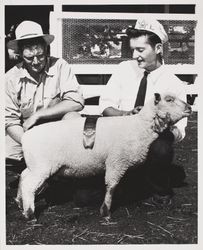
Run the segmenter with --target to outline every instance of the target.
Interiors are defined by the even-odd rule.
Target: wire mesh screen
[[[129,41],[125,33],[126,29],[130,26],[134,26],[136,21],[134,20],[85,19],[74,19],[62,18],[62,54],[64,59],[73,64],[115,64],[128,59],[132,58],[132,52],[129,46]],[[164,60],[166,64],[194,64],[195,31],[196,21],[190,20],[160,20],[169,36],[169,41],[164,46]]]

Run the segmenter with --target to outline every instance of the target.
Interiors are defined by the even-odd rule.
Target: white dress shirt
[[[105,108],[110,107],[116,108],[116,109],[128,111],[133,109],[136,99],[141,79],[142,79],[144,70],[139,68],[136,60],[129,60],[119,64],[116,71],[112,75],[107,84],[105,89],[100,98],[99,108],[101,113],[103,112]],[[147,87],[145,101],[146,102],[154,96],[154,93],[160,93],[168,92],[173,93],[181,99],[186,102],[186,94],[184,85],[181,80],[172,73],[166,66],[162,65],[157,69],[151,72],[150,73],[147,78]],[[187,118],[182,118],[176,125],[180,131],[183,139],[185,136],[185,128],[187,124]]]

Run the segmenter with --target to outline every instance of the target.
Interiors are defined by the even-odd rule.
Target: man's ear
[[[161,97],[159,93],[154,93],[155,99],[154,100],[154,104],[157,105],[161,99]]]
[[[157,55],[159,54],[163,55],[163,45],[161,43],[157,43],[155,46],[155,51]]]

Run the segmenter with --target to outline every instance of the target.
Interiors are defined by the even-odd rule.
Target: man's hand
[[[143,107],[144,106],[139,106],[135,107],[135,108],[131,110],[131,114],[133,115],[134,114],[138,114]]]
[[[37,121],[38,123],[39,118],[38,114],[36,113],[38,112],[35,113],[26,120],[23,124],[24,131],[26,131],[31,128],[35,125],[36,125]]]
[[[170,126],[170,131],[173,133],[175,142],[180,142],[182,139],[182,135],[180,131],[176,126],[172,126],[171,128]]]

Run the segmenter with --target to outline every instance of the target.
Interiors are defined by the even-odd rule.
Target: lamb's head
[[[154,128],[157,132],[161,132],[168,127],[168,126],[173,125],[180,120],[185,117],[187,117],[190,115],[192,111],[191,106],[178,98],[173,94],[163,94],[155,93],[154,96],[154,105],[156,112],[154,119]]]

